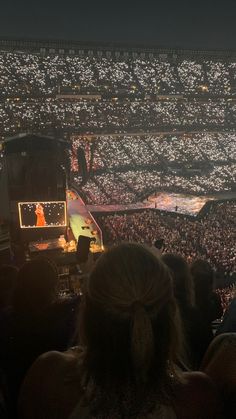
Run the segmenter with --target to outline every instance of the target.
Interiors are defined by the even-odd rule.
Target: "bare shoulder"
[[[51,351],[40,356],[33,364],[26,376],[20,391],[19,402],[19,417],[26,419],[47,417],[46,412],[50,412],[50,410],[56,411],[57,406],[52,406],[52,401],[58,400],[58,408],[61,408],[61,412],[65,407],[65,411],[70,410],[70,405],[73,407],[78,395],[78,383],[75,379],[72,384],[67,379],[75,370],[78,358],[77,353],[69,351],[63,353],[55,351]],[[68,400],[64,400],[64,399],[69,393]],[[74,390],[75,388],[77,392],[77,395]],[[38,412],[39,409],[41,413]]]
[[[38,357],[29,370],[25,380],[26,384],[28,381],[32,382],[41,383],[44,378],[47,383],[52,380],[57,380],[61,374],[63,374],[68,370],[73,367],[76,362],[76,356],[68,352],[63,353],[55,351],[50,351]]]
[[[77,358],[77,353],[69,350],[65,352],[53,351],[51,351],[43,354],[37,358],[32,367],[32,370],[36,369],[47,368],[51,368],[55,366],[60,367],[64,367],[69,366],[75,362],[76,362]]]
[[[228,333],[217,336],[210,345],[204,357],[201,368],[211,377],[219,389],[224,391],[224,393],[235,394],[236,382],[236,333]]]
[[[217,336],[213,340],[209,346],[203,360],[201,367],[203,371],[210,363],[214,362],[218,362],[218,368],[221,365],[225,366],[229,360],[230,359],[231,366],[235,365],[236,357],[236,333],[225,333]],[[223,360],[223,365],[222,363]]]
[[[184,373],[184,381],[182,385],[181,384],[177,390],[176,407],[177,418],[186,419],[214,419],[222,418],[221,414],[222,408],[220,396],[214,384],[210,378],[204,373],[200,372],[192,372],[190,373]]]

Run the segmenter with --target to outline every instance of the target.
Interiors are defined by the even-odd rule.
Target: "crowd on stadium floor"
[[[165,252],[177,253],[185,257],[190,262],[195,259],[202,258],[208,261],[222,274],[235,275],[236,269],[235,234],[235,224],[236,202],[229,202],[214,204],[204,218],[200,220],[192,220],[180,215],[177,216],[157,211],[147,210],[141,212],[99,216],[99,222],[103,229],[105,241],[109,244],[126,241],[145,243],[152,245],[157,238],[164,238],[165,242]]]

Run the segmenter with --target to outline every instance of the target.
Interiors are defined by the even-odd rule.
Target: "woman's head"
[[[113,379],[127,379],[148,380],[151,376],[154,381],[164,379],[167,374],[168,365],[172,368],[178,346],[178,327],[176,307],[173,295],[172,282],[168,270],[160,259],[145,247],[137,244],[126,243],[116,246],[104,253],[97,262],[88,280],[84,306],[81,318],[81,337],[87,347],[87,371],[103,383],[107,380],[107,384]]]
[[[191,266],[191,272],[193,277],[195,289],[196,296],[199,301],[203,298],[206,299],[206,296],[208,299],[210,294],[211,295],[213,288],[214,276],[214,272],[211,266],[208,262],[204,260],[198,259],[193,262]]]
[[[172,274],[174,287],[174,293],[179,305],[180,309],[185,309],[185,308],[193,306],[195,301],[194,294],[194,289],[193,282],[189,266],[183,257],[179,255],[173,254],[166,254],[161,258],[164,262],[169,268]]]

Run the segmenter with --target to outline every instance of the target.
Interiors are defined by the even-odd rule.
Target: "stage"
[[[69,226],[76,242],[78,241],[78,237],[81,235],[96,239],[96,243],[91,243],[91,252],[99,252],[103,250],[103,243],[102,232],[100,228],[96,222],[88,208],[83,201],[76,191],[72,190],[67,190],[67,210]]]

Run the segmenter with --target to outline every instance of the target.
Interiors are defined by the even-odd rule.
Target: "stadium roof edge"
[[[56,53],[60,50],[67,50],[65,51],[73,50],[77,51],[80,50],[109,51],[113,52],[142,53],[151,53],[155,55],[159,55],[164,54],[168,55],[175,54],[181,56],[191,56],[225,58],[236,57],[236,50],[204,49],[191,49],[178,47],[170,48],[163,47],[153,44],[146,45],[138,44],[106,42],[89,42],[73,41],[54,39],[15,39],[0,37],[0,49],[9,50],[13,50],[22,49],[26,51],[34,51],[43,48],[47,50],[54,49]]]
[[[66,145],[68,142],[63,138],[59,137],[55,137],[43,134],[39,134],[31,133],[33,134],[27,133],[20,133],[12,136],[7,137],[4,141],[5,145],[6,144],[18,141],[23,139],[27,139],[40,138],[40,140],[51,141],[55,142],[55,141]]]

